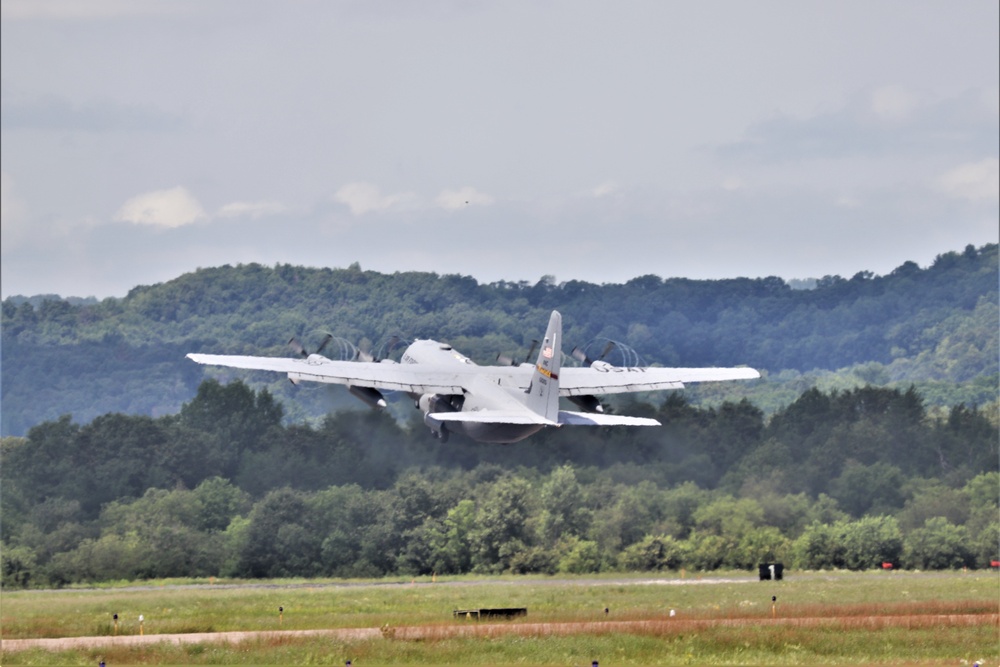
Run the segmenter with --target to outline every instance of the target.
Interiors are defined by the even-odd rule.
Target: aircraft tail
[[[526,406],[547,420],[558,423],[559,411],[559,375],[561,371],[561,345],[562,327],[561,316],[558,311],[553,311],[539,353],[530,385],[527,390]]]

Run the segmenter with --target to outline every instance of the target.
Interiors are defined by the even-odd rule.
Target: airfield
[[[80,657],[107,659],[107,664],[276,664],[302,661],[307,654],[318,664],[446,664],[590,664],[602,654],[601,664],[896,664],[945,665],[1000,664],[1000,579],[994,570],[964,573],[792,573],[785,581],[762,581],[743,573],[724,576],[588,577],[532,577],[364,582],[315,581],[196,584],[162,584],[52,591],[4,592],[2,664],[81,664]],[[527,605],[529,616],[508,621],[480,621],[452,618],[451,609],[478,603]],[[122,609],[122,624],[116,631],[107,621],[107,609]],[[140,629],[133,619],[140,608],[147,610],[145,627]]]

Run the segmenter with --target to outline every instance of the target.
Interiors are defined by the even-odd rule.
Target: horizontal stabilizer
[[[558,426],[558,423],[526,410],[522,411],[492,410],[476,410],[472,411],[428,413],[427,418],[441,422],[460,422],[473,423],[535,425]]]
[[[565,425],[620,426],[658,426],[662,424],[656,419],[594,413],[585,413],[569,411],[559,411],[559,423]]]

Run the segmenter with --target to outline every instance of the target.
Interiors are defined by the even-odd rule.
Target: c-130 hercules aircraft
[[[417,340],[408,346],[400,362],[336,361],[314,353],[300,359],[200,354],[193,353],[186,356],[201,364],[286,373],[291,382],[307,381],[347,385],[351,392],[373,407],[386,407],[381,391],[405,391],[424,414],[424,421],[438,438],[446,440],[450,432],[463,434],[476,441],[490,443],[515,443],[547,427],[570,425],[609,426],[660,426],[656,419],[605,414],[595,395],[684,388],[684,383],[755,379],[761,375],[753,368],[681,368],[617,367],[600,360],[583,367],[561,367],[562,318],[559,312],[553,311],[535,364],[523,363],[518,366],[479,366],[449,345],[431,340]],[[585,412],[559,410],[559,397],[565,396]]]

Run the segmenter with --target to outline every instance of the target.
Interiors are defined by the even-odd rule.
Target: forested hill
[[[172,414],[193,397],[205,370],[183,358],[190,351],[274,355],[291,354],[285,343],[293,335],[314,347],[326,331],[376,352],[391,335],[445,339],[480,363],[492,363],[498,353],[522,356],[543,330],[550,310],[559,309],[563,315],[567,347],[590,344],[595,357],[608,339],[621,343],[611,355],[633,349],[645,364],[697,366],[747,364],[768,372],[768,382],[801,381],[803,372],[840,370],[872,384],[916,383],[930,403],[942,391],[941,404],[955,403],[954,397],[995,400],[998,368],[998,255],[996,243],[942,254],[927,268],[908,261],[884,277],[862,270],[851,278],[825,276],[810,290],[794,290],[780,278],[704,280],[642,276],[623,284],[592,284],[575,280],[480,284],[471,277],[425,273],[383,274],[360,269],[315,269],[284,265],[269,267],[254,264],[201,269],[160,285],[136,287],[125,297],[100,301],[15,297],[4,299],[2,325],[2,434],[20,435],[36,424],[70,413],[80,423],[110,412],[154,415]],[[285,401],[295,419],[328,409],[325,392],[310,400]],[[290,390],[287,382],[271,385],[281,399]]]

